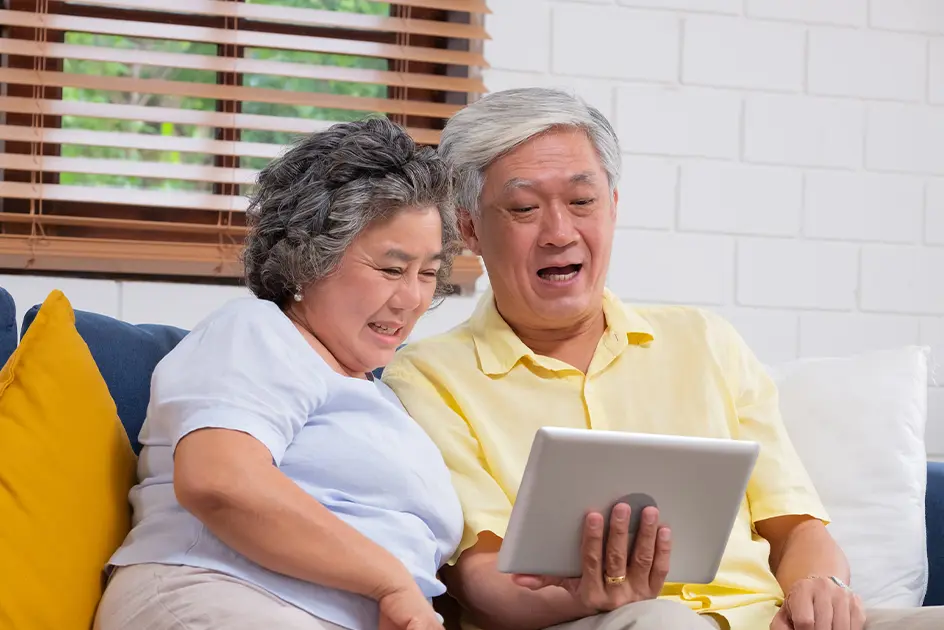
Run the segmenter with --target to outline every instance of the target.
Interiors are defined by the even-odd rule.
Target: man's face
[[[538,136],[492,163],[486,171],[478,217],[463,217],[462,228],[469,248],[483,258],[499,310],[512,327],[557,328],[575,324],[599,311],[611,252],[617,205],[617,193],[609,191],[607,176],[589,138],[580,130],[561,130]]]

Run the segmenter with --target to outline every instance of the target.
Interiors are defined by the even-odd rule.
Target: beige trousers
[[[711,617],[698,615],[683,605],[676,602],[658,599],[639,602],[624,606],[611,612],[553,626],[553,630],[714,630],[721,626]]]
[[[319,619],[255,586],[223,574],[189,567],[152,564],[145,564],[119,568],[110,580],[99,606],[93,630],[343,630],[341,626]]]
[[[632,604],[611,612],[555,626],[553,630],[708,630],[716,628],[728,630],[728,622],[709,616],[700,616],[681,604],[664,600],[652,600]],[[944,606],[910,609],[873,609],[867,612],[865,630],[944,630]],[[751,629],[734,630],[768,630],[767,628]]]

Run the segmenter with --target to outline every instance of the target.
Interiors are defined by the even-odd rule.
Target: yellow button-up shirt
[[[760,443],[761,450],[716,577],[711,585],[666,584],[661,596],[679,601],[699,612],[721,614],[734,630],[766,630],[784,593],[768,567],[769,543],[755,533],[754,522],[778,516],[804,514],[826,521],[827,515],[782,423],[775,384],[735,330],[724,319],[703,310],[675,306],[633,309],[607,291],[604,297],[605,329],[586,374],[559,360],[534,354],[516,335],[499,314],[490,293],[483,296],[470,320],[447,333],[406,345],[384,371],[383,380],[395,391],[408,411],[438,445],[449,468],[464,510],[465,532],[451,564],[486,530],[503,537],[536,430],[542,425],[753,440]]]

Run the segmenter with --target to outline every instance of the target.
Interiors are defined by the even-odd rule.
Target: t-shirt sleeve
[[[464,528],[461,540],[448,564],[454,564],[465,550],[474,546],[482,532],[490,532],[501,538],[505,533],[512,506],[510,500],[490,471],[479,442],[447,385],[434,376],[435,370],[422,367],[409,358],[399,357],[383,372],[383,380],[397,395],[408,412],[437,445],[450,472],[454,488],[460,500],[464,518]]]
[[[303,426],[324,392],[323,380],[301,356],[303,338],[293,339],[285,323],[278,320],[280,313],[268,311],[267,305],[248,302],[229,307],[194,329],[157,367],[152,378],[151,408],[148,415],[149,431],[167,438],[174,450],[182,438],[194,431],[207,428],[227,429],[246,433],[261,442],[270,451],[274,464],[279,465],[286,449]]]
[[[789,436],[780,412],[778,390],[774,381],[741,336],[726,322],[719,322],[721,342],[725,345],[723,353],[727,360],[726,370],[739,420],[739,435],[741,439],[755,441],[760,445],[759,455],[747,489],[747,496],[753,523],[775,517],[793,515],[807,515],[827,523],[829,518],[818,494]]]

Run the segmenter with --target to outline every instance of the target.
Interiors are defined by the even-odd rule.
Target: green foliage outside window
[[[72,59],[66,59],[63,68],[66,73],[215,84],[216,72],[208,71]],[[69,116],[64,116],[61,128],[196,138],[213,138],[214,128],[183,124]],[[216,100],[140,93],[112,92],[80,88],[63,88],[63,100],[211,111],[216,111]],[[250,87],[382,98],[386,97],[387,86],[368,84],[251,74],[243,74],[243,86]],[[191,54],[216,55],[216,46],[211,44],[69,32],[65,37],[68,44]],[[62,145],[62,157],[111,159],[188,164],[213,165],[213,156],[203,154],[75,145]],[[387,60],[300,51],[249,48],[245,50],[245,58],[295,63],[386,70]],[[208,191],[213,186],[208,183],[95,174],[61,173],[60,184]],[[346,121],[362,118],[369,113],[299,105],[243,102],[241,113],[334,121]],[[389,4],[359,0],[246,0],[250,3],[382,15],[389,15]],[[294,139],[291,133],[244,129],[241,134],[242,141],[285,144]],[[263,158],[242,158],[240,167],[259,169],[266,164]]]

